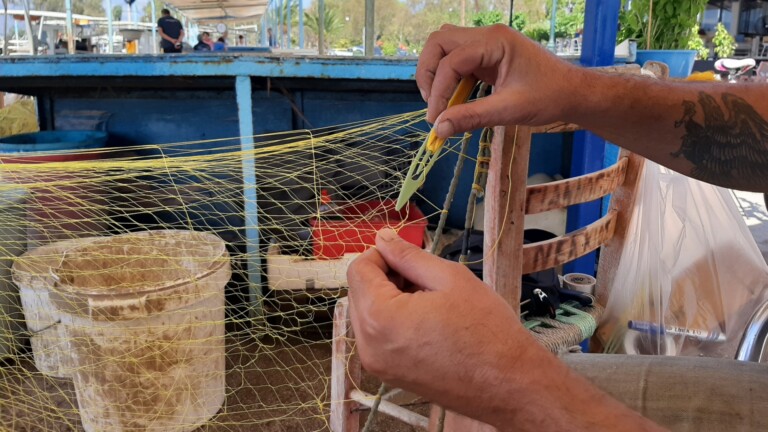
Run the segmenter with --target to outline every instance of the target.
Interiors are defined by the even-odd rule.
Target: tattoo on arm
[[[694,165],[691,175],[703,180],[714,183],[744,183],[744,179],[749,179],[751,183],[762,185],[768,184],[768,122],[745,99],[730,93],[723,93],[721,104],[709,93],[699,92],[698,103],[687,100],[683,102],[683,117],[674,124],[676,128],[684,127],[685,131],[680,149],[670,154],[676,158],[682,156]],[[703,123],[694,120],[699,107],[703,115]]]

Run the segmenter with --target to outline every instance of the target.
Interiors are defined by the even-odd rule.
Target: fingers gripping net
[[[0,157],[0,259],[0,431],[193,431],[311,431],[328,429],[332,310],[336,297],[346,294],[345,263],[355,256],[342,254],[353,244],[383,225],[401,229],[406,223],[388,208],[396,197],[413,152],[427,136],[423,111],[330,128],[254,137],[254,151],[242,152],[239,138],[114,149],[73,154],[70,162],[40,161],[39,155]],[[317,227],[363,205],[346,238],[335,240],[342,256],[320,260],[312,232],[312,219]],[[406,221],[421,222],[440,211],[440,206],[420,198],[420,214],[405,214]]]

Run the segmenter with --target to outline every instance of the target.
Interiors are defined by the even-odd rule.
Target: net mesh
[[[329,128],[254,137],[254,149],[243,152],[239,138],[68,153],[65,157],[37,154],[0,155],[0,260],[0,430],[17,431],[253,431],[328,431],[332,311],[336,298],[346,295],[346,265],[381,226],[392,226],[421,244],[427,218],[440,212],[440,205],[420,197],[419,209],[392,210],[405,172],[427,129],[423,111]],[[384,422],[380,428],[397,430]]]

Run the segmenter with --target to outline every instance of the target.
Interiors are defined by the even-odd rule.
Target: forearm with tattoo
[[[730,93],[722,93],[720,105],[712,95],[705,92],[699,92],[697,101],[687,100],[683,102],[683,117],[675,123],[675,128],[684,128],[685,132],[680,148],[670,155],[676,158],[683,157],[693,164],[691,174],[700,179],[713,183],[739,183],[739,176],[750,176],[763,184],[768,177],[768,122],[743,98]],[[703,116],[703,121],[699,122],[695,118],[700,110]]]

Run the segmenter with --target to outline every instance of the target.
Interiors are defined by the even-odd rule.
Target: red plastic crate
[[[347,253],[356,253],[363,252],[375,244],[375,237],[378,230],[388,227],[396,230],[401,237],[412,244],[422,247],[427,221],[423,214],[414,204],[410,203],[400,211],[395,210],[395,200],[384,201],[370,201],[354,204],[346,204],[340,203],[334,214],[338,218],[326,219],[311,218],[310,223],[312,230],[313,248],[314,256],[319,259],[337,259]]]

